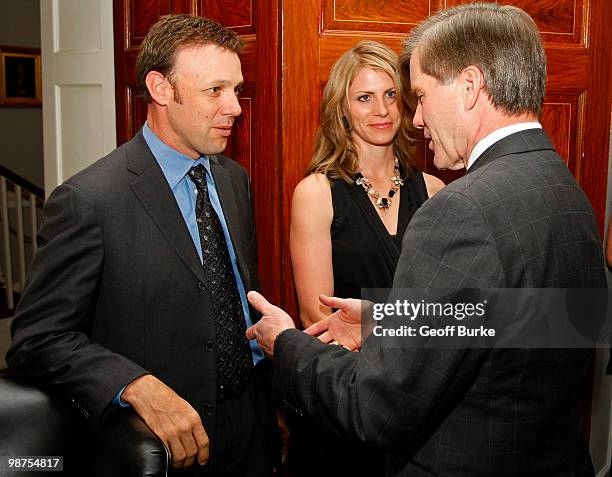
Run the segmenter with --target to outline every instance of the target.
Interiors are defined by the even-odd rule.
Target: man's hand
[[[122,400],[130,404],[146,424],[171,452],[173,468],[188,468],[192,466],[196,457],[201,466],[209,460],[209,439],[198,414],[189,403],[176,394],[173,390],[152,375],[145,375],[133,381],[126,387],[121,396]]]
[[[263,350],[268,356],[273,357],[274,343],[278,335],[283,331],[290,328],[295,328],[292,318],[282,309],[271,304],[259,293],[252,291],[246,295],[251,305],[260,312],[263,316],[257,323],[246,330],[246,335],[248,339],[256,339]]]
[[[361,308],[362,304],[361,300],[355,299],[344,299],[320,295],[319,298],[322,304],[331,308],[337,308],[337,311],[322,320],[315,323],[304,330],[307,334],[318,337],[324,343],[336,342],[339,344],[352,351],[360,348],[362,343],[361,318]]]

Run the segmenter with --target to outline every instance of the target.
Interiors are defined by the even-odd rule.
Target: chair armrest
[[[168,476],[170,456],[166,448],[153,432],[149,429],[141,418],[130,408],[117,408],[112,410],[104,420],[97,434],[94,445],[94,460],[95,476],[135,477],[145,476],[149,477]]]
[[[34,455],[63,455],[70,436],[69,424],[71,413],[70,403],[64,398],[47,393],[36,386],[26,379],[18,376],[2,373],[0,377],[0,428],[4,437],[0,440],[0,455],[7,456]]]

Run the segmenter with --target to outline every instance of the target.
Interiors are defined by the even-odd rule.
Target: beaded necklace
[[[383,209],[387,209],[391,206],[392,198],[403,183],[403,179],[401,179],[398,159],[395,157],[394,164],[394,175],[389,179],[393,184],[386,197],[381,197],[380,193],[374,189],[370,180],[363,176],[361,172],[357,172],[356,184],[362,186],[368,195],[374,199],[378,208]]]

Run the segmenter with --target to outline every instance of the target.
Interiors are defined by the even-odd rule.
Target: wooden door
[[[117,125],[117,137],[119,145],[131,138],[145,121],[147,108],[137,91],[134,71],[138,49],[151,25],[162,15],[172,13],[187,13],[209,17],[234,30],[243,38],[246,46],[241,58],[245,87],[239,100],[243,113],[236,122],[225,154],[243,165],[251,176],[255,200],[255,210],[258,234],[261,287],[264,294],[277,303],[281,302],[282,279],[281,266],[283,259],[282,251],[286,246],[280,230],[281,205],[279,201],[280,177],[280,75],[280,53],[278,37],[279,9],[277,0],[227,0],[220,2],[213,0],[114,0]]]
[[[521,7],[534,18],[542,34],[548,61],[548,75],[547,92],[541,120],[553,142],[593,204],[601,232],[604,224],[610,118],[611,90],[610,86],[612,37],[609,33],[610,17],[609,0],[504,0],[499,2]],[[406,34],[429,15],[439,9],[470,1],[462,0],[419,0],[375,2],[368,0],[283,0],[283,120],[282,124],[283,152],[283,203],[289,203],[294,187],[301,178],[311,154],[318,118],[318,108],[322,90],[334,62],[343,52],[364,38],[373,39],[386,44],[399,52]],[[437,171],[433,165],[430,152],[421,140],[417,161],[423,170],[439,176],[446,182],[457,177],[456,173]],[[294,306],[292,285],[287,279],[284,290],[286,302]],[[282,220],[284,235],[288,234],[289,211],[285,207]],[[285,276],[290,277],[290,263],[286,257]]]
[[[262,290],[270,298],[295,313],[296,309],[288,247],[289,216],[292,193],[310,158],[318,119],[320,96],[332,65],[343,52],[362,39],[368,38],[383,42],[399,52],[407,32],[430,14],[441,8],[466,2],[462,0],[389,0],[381,3],[368,0],[198,0],[114,0],[117,113],[117,138],[119,144],[131,137],[145,120],[146,108],[136,93],[133,70],[137,49],[149,28],[161,14],[186,12],[211,17],[237,32],[246,40],[247,48],[241,56],[246,87],[240,100],[243,111],[226,153],[245,166],[251,175],[254,187]],[[604,220],[611,96],[610,84],[612,36],[606,33],[611,13],[605,9],[607,0],[505,0],[501,2],[518,6],[530,13],[541,30],[548,59],[548,82],[542,121],[558,150],[591,200],[602,230]],[[438,175],[448,182],[457,176],[434,169],[429,152],[422,141],[417,161],[423,170]]]

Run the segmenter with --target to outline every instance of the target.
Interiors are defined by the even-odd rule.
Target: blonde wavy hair
[[[400,125],[393,142],[393,149],[405,176],[411,175],[415,167],[412,158],[416,142],[411,113],[415,109],[409,85],[404,85],[399,72],[398,55],[385,45],[374,41],[367,40],[360,42],[341,56],[333,66],[324,92],[320,108],[320,123],[317,131],[313,156],[305,172],[306,176],[313,173],[322,173],[330,180],[343,180],[351,184],[360,167],[356,146],[350,131],[343,124],[343,108],[348,96],[348,91],[354,79],[362,68],[371,68],[384,71],[391,77],[396,87],[397,103],[400,114]]]

